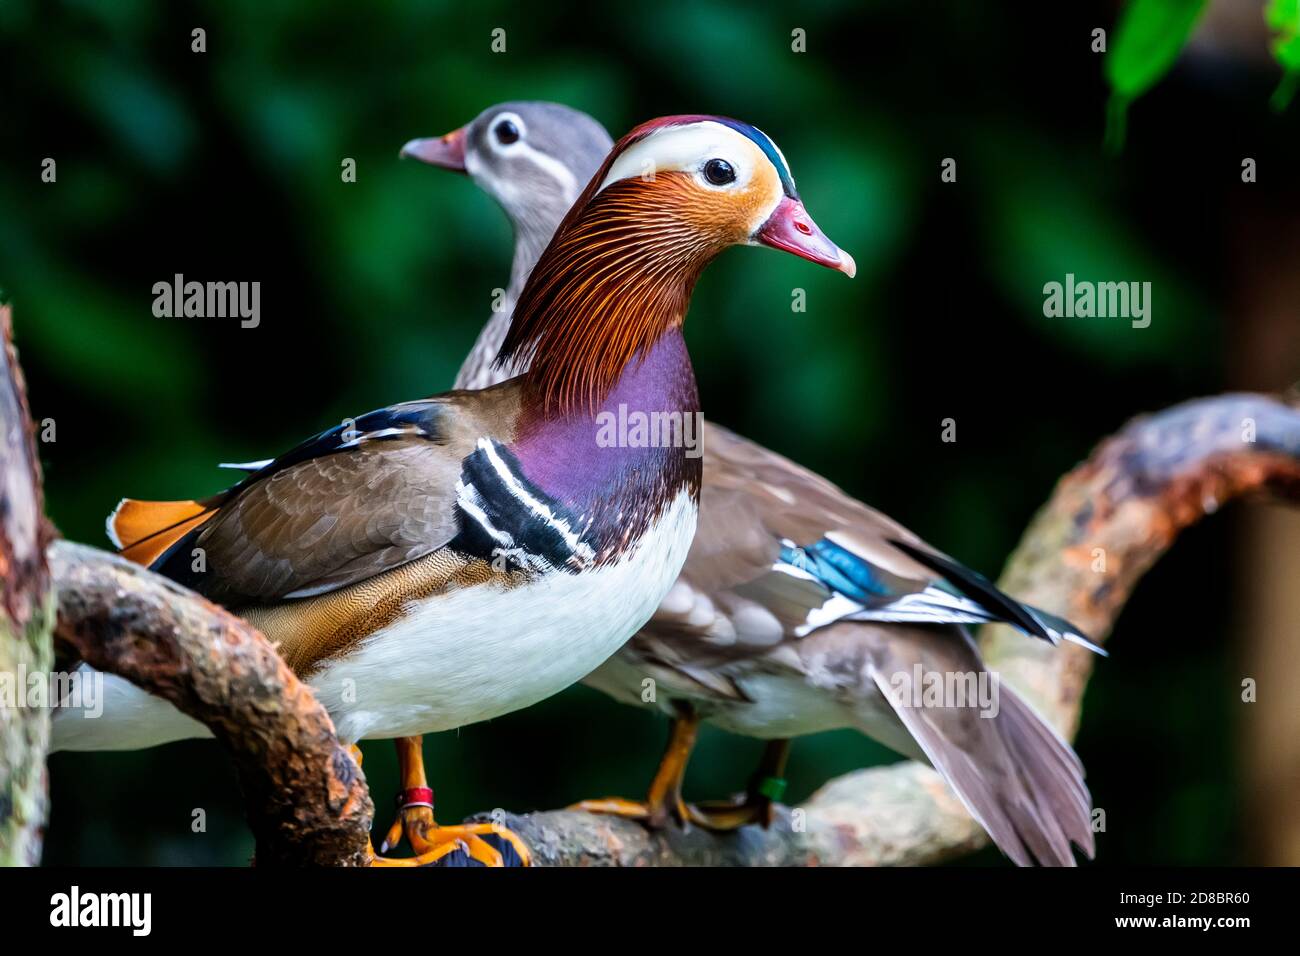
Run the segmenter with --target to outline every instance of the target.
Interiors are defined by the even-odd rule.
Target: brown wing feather
[[[795,636],[794,631],[825,598],[823,589],[785,574],[770,571],[784,539],[808,545],[831,533],[878,566],[920,590],[935,577],[931,571],[889,542],[898,539],[926,547],[916,536],[891,519],[850,497],[832,483],[783,457],[710,422],[704,429],[704,474],[698,530],[680,578],[651,621],[632,641],[631,652],[703,666],[761,652]]]
[[[320,593],[376,574],[442,547],[454,534],[454,490],[463,454],[421,439],[402,439],[372,443],[297,464],[247,488],[210,520],[195,542],[206,554],[207,594],[217,600],[247,602]]]
[[[447,393],[434,399],[444,405],[436,436],[408,436],[368,439],[355,446],[298,462],[240,488],[203,527],[194,542],[203,553],[205,569],[187,582],[210,598],[237,608],[319,595],[360,582],[437,551],[456,535],[456,487],[463,461],[485,435],[509,442],[518,412],[518,386],[511,381],[484,391]]]
[[[736,553],[752,559],[759,552],[750,541],[737,551],[737,534],[746,533],[732,524],[732,517],[745,512],[765,531],[768,542],[761,550],[764,567],[774,557],[781,537],[806,545],[831,532],[852,543],[853,549],[879,567],[902,578],[930,580],[933,572],[892,545],[890,540],[899,540],[926,547],[918,537],[889,517],[851,497],[836,485],[782,456],[717,425],[708,424],[704,431],[704,492],[719,513],[716,521],[702,513],[700,522],[709,521],[711,542],[700,542],[701,557]],[[754,566],[734,563],[723,574],[732,585],[748,577]]]

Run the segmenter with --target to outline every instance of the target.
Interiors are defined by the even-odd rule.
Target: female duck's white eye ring
[[[523,140],[526,134],[526,128],[521,118],[513,112],[505,112],[497,116],[493,121],[491,128],[491,140],[493,147],[499,149],[508,148]]]
[[[730,163],[723,159],[714,158],[707,161],[704,165],[702,170],[705,180],[715,186],[724,186],[736,181],[736,172]]]
[[[504,145],[508,145],[518,140],[520,136],[517,126],[510,119],[503,119],[497,123],[494,129],[494,133],[498,142]]]

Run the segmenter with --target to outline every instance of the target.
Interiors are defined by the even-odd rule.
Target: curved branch
[[[82,545],[58,541],[48,551],[58,595],[56,639],[96,669],[122,676],[205,724],[232,756],[240,780],[259,865],[363,865],[367,860],[367,842],[373,809],[360,769],[336,738],[332,721],[307,686],[297,679],[266,639],[248,623],[175,583],[116,556]]]
[[[1016,597],[1071,620],[1098,641],[1104,641],[1139,580],[1184,529],[1233,499],[1263,493],[1291,503],[1300,502],[1300,411],[1277,398],[1244,394],[1201,399],[1133,420],[1060,481],[1049,501],[1032,520],[998,584]],[[826,784],[799,809],[802,832],[795,832],[790,809],[784,809],[769,832],[751,826],[731,836],[718,836],[702,831],[649,833],[637,823],[566,810],[506,817],[501,821],[530,843],[536,864],[547,865],[912,865],[942,862],[984,846],[988,839],[933,769],[907,762],[847,774]],[[1000,625],[983,628],[979,636],[986,660],[1070,738],[1078,727],[1083,692],[1094,662],[1091,654],[1071,644],[1057,649]]]
[[[9,684],[11,693],[0,696],[0,865],[35,865],[39,860],[46,809],[45,757],[48,746],[49,721],[47,708],[26,699],[27,684],[22,675],[49,671],[52,654],[50,641],[52,592],[43,549],[53,533],[43,515],[40,470],[23,377],[12,342],[10,307],[0,306],[0,597],[0,680]]]

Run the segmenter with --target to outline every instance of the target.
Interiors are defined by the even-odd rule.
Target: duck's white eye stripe
[[[466,172],[493,196],[504,202],[527,201],[530,197],[525,192],[519,175],[497,164],[524,159],[538,167],[547,178],[554,182],[560,193],[569,203],[573,202],[588,182],[578,182],[573,171],[563,162],[535,148],[527,139],[527,128],[520,116],[511,112],[503,112],[493,118],[484,135],[487,147],[468,148],[465,156]],[[507,120],[514,123],[520,137],[505,146],[499,142],[496,131],[498,125]]]
[[[736,171],[736,182],[743,185],[749,180],[762,153],[753,142],[733,129],[710,120],[655,131],[626,149],[614,162],[600,186],[600,191],[617,181],[648,176],[658,172],[697,171],[711,158],[724,158]]]
[[[523,141],[521,150],[534,164],[545,171],[557,184],[566,198],[571,202],[576,199],[582,188],[586,186],[586,181],[579,183],[574,174],[564,163],[536,149],[526,142]]]

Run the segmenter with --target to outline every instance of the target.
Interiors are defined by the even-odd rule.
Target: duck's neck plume
[[[564,413],[595,408],[607,397],[629,363],[646,354],[666,331],[681,326],[697,276],[717,250],[668,211],[685,185],[671,175],[660,175],[657,182],[634,179],[619,181],[596,194],[600,173],[567,216],[533,270],[515,308],[512,324],[497,358],[497,364],[529,365],[526,387],[531,398],[544,410]]]

